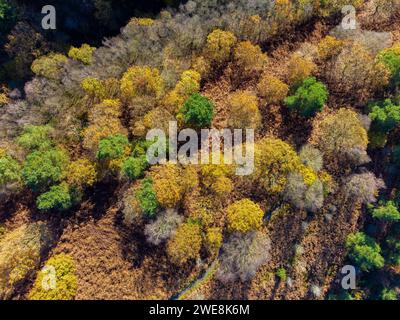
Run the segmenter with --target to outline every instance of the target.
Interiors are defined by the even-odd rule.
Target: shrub
[[[344,44],[343,41],[339,40],[334,37],[330,36],[327,36],[321,40],[318,45],[318,54],[319,58],[323,60],[327,60],[333,57],[338,55],[342,49]]]
[[[345,184],[344,189],[348,198],[355,201],[359,201],[364,204],[372,203],[376,201],[376,197],[379,190],[384,187],[384,183],[381,179],[377,179],[373,173],[367,172],[369,173],[355,174],[351,175]]]
[[[101,160],[102,159],[117,159],[121,157],[126,153],[126,148],[130,145],[127,137],[120,134],[116,134],[118,135],[110,136],[101,140],[100,140],[96,157]]]
[[[400,105],[394,105],[390,99],[386,99],[382,106],[376,105],[372,107],[372,111],[369,114],[369,116],[372,121],[372,130],[378,130],[384,133],[388,133],[397,127],[400,123]]]
[[[158,207],[157,197],[153,187],[153,182],[150,178],[146,178],[142,181],[140,189],[136,191],[136,197],[138,201],[144,215],[149,218],[154,216]]]
[[[167,209],[167,210],[160,214],[155,221],[151,223],[146,225],[144,233],[148,242],[157,245],[169,239],[175,235],[176,230],[182,222],[183,217],[178,214],[175,210],[171,209]]]
[[[276,273],[277,276],[282,283],[286,281],[287,276],[285,268],[279,268]]]
[[[24,128],[23,133],[18,137],[17,142],[23,147],[27,150],[32,151],[38,149],[47,149],[51,147],[52,143],[49,137],[52,129],[49,125],[41,126],[29,125]]]
[[[197,259],[199,256],[202,243],[201,233],[201,229],[199,225],[195,223],[187,222],[180,225],[176,232],[175,236],[168,241],[167,248],[167,252],[173,263],[178,265],[182,265],[192,259]]]
[[[57,210],[61,211],[69,209],[73,205],[68,185],[63,184],[56,186],[52,186],[49,191],[39,196],[36,201],[38,209],[44,211],[53,210]]]
[[[67,154],[61,149],[52,149],[45,151],[35,151],[29,154],[24,162],[22,172],[22,177],[25,184],[35,192],[40,191],[46,188],[50,185],[59,182],[63,176],[69,160]]]
[[[237,41],[237,40],[233,33],[227,31],[223,31],[219,29],[216,29],[207,36],[207,41],[205,49],[205,55],[212,61],[218,64],[222,64],[228,61],[230,58],[232,50]]]
[[[356,113],[349,109],[342,108],[326,115],[323,118],[315,120],[310,141],[314,145],[320,150],[321,150],[328,159],[344,160],[346,163],[351,162],[357,164],[361,164],[367,162],[369,159],[367,155],[366,150],[368,143],[368,135],[362,123]]]
[[[380,206],[372,209],[372,215],[374,218],[386,221],[400,221],[400,213],[396,205],[393,201],[389,201],[386,203],[380,203]]]
[[[97,174],[96,170],[95,165],[88,160],[83,158],[77,160],[70,163],[65,174],[67,183],[74,187],[82,188],[86,186],[92,186],[96,181]]]
[[[164,89],[164,84],[158,69],[147,66],[132,66],[125,72],[121,80],[121,91],[124,97],[128,99],[133,98],[140,96],[148,96],[152,97],[157,98],[161,97]]]
[[[220,268],[217,273],[217,278],[225,283],[232,282],[238,279],[245,281],[251,280],[255,275],[259,267],[267,262],[270,258],[269,252],[271,248],[269,238],[264,234],[260,232],[252,232],[245,234],[232,234],[227,242],[222,245],[222,253],[220,259]]]
[[[72,257],[63,253],[51,257],[46,263],[44,268],[39,272],[31,290],[28,295],[29,300],[73,300],[75,297],[77,289],[77,280],[75,263]],[[54,280],[50,277],[55,277]],[[51,273],[55,271],[55,274]]]
[[[214,106],[212,102],[207,98],[197,93],[193,93],[187,100],[184,105],[179,112],[185,124],[190,125],[201,128],[210,126],[214,116]]]
[[[38,59],[34,60],[31,66],[31,69],[34,74],[45,77],[49,79],[58,79],[60,76],[63,67],[68,60],[67,57],[61,54],[50,53],[50,54],[38,58]]]
[[[249,199],[243,199],[230,205],[227,209],[228,230],[231,232],[235,232],[236,231],[245,233],[251,231],[260,229],[262,226],[264,213],[260,206]]]
[[[92,62],[92,58],[93,52],[97,49],[94,47],[89,46],[91,45],[86,44],[82,44],[80,48],[72,47],[70,49],[68,53],[68,56],[73,59],[81,62],[89,66]]]
[[[228,118],[228,125],[232,128],[238,129],[241,128],[245,129],[250,128],[256,129],[260,125],[261,121],[261,117],[258,106],[258,102],[257,97],[249,92],[245,91],[237,91],[231,95],[229,99],[229,106],[230,108]]]
[[[300,159],[305,166],[312,168],[315,172],[319,172],[322,169],[323,165],[323,159],[322,155],[320,151],[309,144],[305,144],[301,149],[299,155]]]
[[[380,255],[381,250],[380,246],[374,241],[374,239],[364,234],[365,233],[357,232],[359,233],[350,234],[347,238],[346,242],[346,246],[349,250],[349,257],[364,271],[370,271],[374,269],[381,269],[384,265],[384,258]]]
[[[125,160],[122,166],[122,175],[126,177],[133,180],[138,178],[143,175],[144,172],[148,166],[148,164],[146,156],[135,157],[131,156]]]
[[[96,98],[100,101],[101,101],[106,98],[106,89],[104,85],[101,80],[91,77],[87,77],[82,80],[81,85],[82,89],[90,96],[94,98]]]
[[[314,115],[318,112],[322,110],[328,98],[328,92],[326,86],[322,83],[318,81],[314,77],[310,77],[305,79],[299,88],[298,88],[293,96],[290,96],[285,99],[285,103],[289,108],[298,112],[302,116],[306,117],[310,117]]]
[[[260,73],[264,66],[267,61],[267,56],[262,53],[261,49],[258,45],[254,45],[249,41],[243,41],[238,44],[234,50],[234,62],[236,69],[235,71],[238,75],[238,79],[248,78],[256,75]]]
[[[288,82],[291,86],[296,87],[299,85],[315,71],[316,65],[311,61],[298,55],[299,54],[294,54],[291,58],[288,65]]]
[[[28,277],[40,264],[41,253],[50,243],[51,239],[49,231],[45,223],[38,222],[27,225],[23,225],[12,231],[6,233],[0,242],[0,299],[9,299],[13,293],[16,286]]]
[[[290,88],[283,82],[277,78],[271,75],[265,74],[261,79],[257,87],[259,96],[260,96],[266,100],[267,104],[280,104],[286,97]]]

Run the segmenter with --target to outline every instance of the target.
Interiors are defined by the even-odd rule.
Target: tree
[[[389,201],[385,203],[381,202],[379,206],[380,207],[374,208],[372,210],[372,215],[374,218],[386,221],[391,221],[393,222],[400,221],[400,213],[396,205],[393,201]]]
[[[77,160],[70,163],[66,171],[65,178],[67,182],[70,186],[76,187],[80,189],[87,186],[92,186],[96,182],[97,174],[96,168],[94,164],[87,159],[82,158]]]
[[[400,123],[400,106],[393,104],[391,100],[387,98],[382,105],[376,105],[372,107],[372,111],[369,114],[369,116],[372,121],[372,130],[377,130],[381,132],[386,134],[396,128]]]
[[[123,96],[127,99],[131,99],[140,96],[147,96],[155,98],[160,98],[163,92],[164,88],[164,84],[158,69],[147,66],[132,66],[124,73],[121,82],[121,91]]]
[[[216,277],[224,283],[232,282],[238,279],[242,281],[247,281],[252,279],[255,275],[259,267],[269,261],[270,257],[269,250],[270,252],[271,247],[269,238],[261,232],[252,232],[244,234],[232,234],[229,239],[222,247],[222,253],[220,259],[220,267]]]
[[[150,178],[146,178],[141,182],[141,186],[136,192],[136,198],[139,203],[140,206],[144,216],[150,218],[154,216],[156,214],[158,206],[157,197],[153,187],[153,182]]]
[[[378,61],[384,65],[390,72],[392,80],[396,86],[397,84],[398,86],[400,79],[400,43],[395,43],[391,48],[387,48],[383,50],[379,53],[377,57],[377,61]]]
[[[385,186],[383,181],[381,179],[377,179],[373,173],[369,172],[365,173],[359,174],[354,174],[349,177],[344,187],[344,189],[348,198],[354,201],[359,201],[364,204],[376,202],[376,197],[379,190]]]
[[[366,151],[368,143],[368,135],[359,117],[353,110],[342,108],[338,110],[322,116],[314,121],[313,130],[311,135],[310,142],[325,154],[326,158],[331,160],[336,159],[346,164],[351,163],[360,164],[370,161]]]
[[[223,64],[229,60],[231,55],[232,50],[237,41],[237,40],[233,33],[227,31],[223,31],[219,29],[216,29],[207,36],[207,41],[205,49],[205,54],[208,59],[217,64]]]
[[[290,88],[283,82],[274,76],[267,74],[265,74],[261,79],[257,86],[259,96],[260,96],[266,100],[267,104],[280,104],[286,97]]]
[[[82,44],[80,48],[72,47],[70,49],[68,53],[68,56],[73,59],[81,62],[89,66],[92,62],[92,58],[93,52],[97,49],[94,47],[89,46],[91,45],[86,44]]]
[[[26,224],[6,233],[2,238],[0,242],[0,299],[10,299],[15,289],[16,285],[20,283],[24,280],[39,267],[42,251],[47,249],[51,242],[51,234],[46,224],[42,222],[35,222],[37,223]]]
[[[233,62],[235,66],[235,71],[239,79],[244,79],[249,78],[253,76],[257,76],[262,70],[267,61],[267,56],[263,53],[258,45],[254,45],[249,41],[245,41],[238,43],[234,50],[234,55]]]
[[[311,168],[316,172],[319,172],[323,167],[323,159],[322,155],[320,151],[309,144],[307,144],[302,147],[300,151],[299,156],[303,164]]]
[[[339,40],[334,37],[330,36],[327,36],[321,40],[318,44],[318,55],[321,60],[326,60],[330,59],[339,54],[343,47],[344,43],[343,41]]]
[[[56,210],[63,211],[69,209],[73,204],[73,199],[71,198],[70,191],[68,185],[64,183],[56,186],[52,186],[48,192],[42,194],[38,197],[36,201],[38,209],[44,211],[52,210]]]
[[[296,87],[299,85],[307,78],[316,70],[316,66],[313,62],[308,59],[304,58],[297,54],[294,54],[289,61],[288,68],[288,82],[291,86]]]
[[[192,259],[196,259],[199,257],[200,251],[202,244],[201,229],[199,224],[192,222],[185,222],[179,226],[173,238],[170,239],[167,244],[167,251],[168,255],[173,263],[178,265],[182,265],[186,263]]]
[[[139,157],[134,157],[132,156],[127,158],[124,162],[122,166],[122,175],[126,177],[133,180],[138,178],[143,175],[144,172],[148,166],[148,164],[147,159],[145,155],[143,155]]]
[[[338,93],[344,94],[350,97],[354,97],[357,101],[362,102],[373,97],[373,95],[383,89],[388,83],[390,73],[388,69],[381,63],[373,58],[364,47],[358,44],[353,44],[355,45],[345,47],[342,51],[336,58],[333,67],[330,68],[327,77],[331,89]]]
[[[207,98],[203,96],[198,93],[194,93],[187,99],[183,107],[180,109],[178,117],[182,118],[185,124],[194,126],[197,128],[202,128],[206,127],[210,125],[213,119],[214,115],[214,106],[212,102]]]
[[[117,159],[122,157],[126,152],[126,148],[129,147],[129,142],[127,137],[120,134],[116,134],[118,135],[110,136],[101,140],[100,140],[96,157],[101,160],[110,159]]]
[[[167,210],[163,212],[158,216],[156,220],[146,225],[144,233],[148,242],[157,245],[169,239],[175,235],[176,230],[183,221],[183,217],[178,214],[175,210],[171,209],[167,209]]]
[[[29,300],[73,300],[76,295],[78,278],[77,280],[75,261],[71,256],[61,253],[48,259],[43,269],[39,271],[33,286],[28,295]],[[51,286],[53,281],[52,276],[54,276],[55,286]],[[43,283],[47,283],[48,287],[44,287]],[[45,282],[47,276],[50,281]],[[52,274],[53,270],[56,271],[54,275]]]
[[[285,103],[289,108],[298,112],[301,116],[306,117],[310,117],[314,115],[318,112],[322,110],[328,98],[328,91],[325,85],[321,82],[317,81],[315,77],[309,77],[304,80],[293,96],[290,96],[285,99]]]
[[[49,79],[55,80],[59,79],[64,66],[68,60],[66,56],[56,53],[51,53],[40,57],[34,60],[31,66],[31,69],[34,74],[45,77]]]
[[[52,127],[48,125],[41,126],[29,125],[24,128],[23,133],[18,137],[17,142],[23,147],[27,150],[32,151],[38,149],[42,149],[44,150],[50,148],[53,144],[49,137],[49,136],[52,131]]]
[[[382,291],[381,295],[381,299],[384,300],[391,300],[396,301],[398,300],[397,297],[398,296],[396,290],[392,289],[384,288]]]
[[[235,91],[229,98],[229,104],[230,108],[228,118],[228,124],[231,128],[238,129],[242,128],[244,129],[251,128],[255,129],[260,125],[261,121],[261,117],[258,106],[258,101],[256,96],[251,93],[247,91]]]
[[[23,164],[22,177],[25,184],[35,192],[42,191],[50,185],[60,181],[68,164],[68,155],[61,149],[56,148],[45,151],[35,151],[29,154]]]
[[[347,237],[346,246],[349,251],[349,255],[350,259],[354,261],[362,270],[367,272],[376,269],[381,269],[384,265],[384,259],[381,255],[381,250],[380,245],[376,243],[374,239],[368,236],[361,232],[351,234]]]
[[[230,205],[226,210],[227,214],[228,230],[231,232],[240,232],[245,233],[251,231],[258,230],[263,226],[263,221],[264,213],[260,206],[249,199],[242,199]]]
[[[0,193],[14,185],[18,184],[21,180],[21,167],[18,161],[6,154],[2,154],[0,149]]]
[[[300,160],[294,149],[287,143],[278,139],[267,137],[258,141],[255,146],[254,153],[255,160],[254,167],[254,171],[247,179],[251,180],[252,184],[262,188],[265,193],[280,193],[284,191],[288,174],[297,170],[301,164]]]

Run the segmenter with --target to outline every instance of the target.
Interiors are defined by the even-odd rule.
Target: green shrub
[[[153,217],[156,213],[157,207],[158,209],[158,204],[156,194],[153,188],[153,183],[151,179],[149,178],[145,178],[142,182],[141,188],[136,192],[136,197],[142,210],[144,215],[147,217]]]
[[[350,234],[346,241],[346,246],[349,250],[349,257],[364,271],[370,271],[374,269],[381,269],[384,265],[384,259],[381,254],[381,250],[380,245],[376,243],[374,239],[368,236],[361,232],[357,232],[359,233]]]
[[[285,268],[279,268],[276,273],[277,277],[279,278],[281,282],[285,282],[287,278],[287,276]]]
[[[111,136],[100,140],[97,153],[97,159],[117,159],[123,156],[125,152],[125,149],[129,144],[128,138],[126,136],[119,134]]]
[[[47,261],[45,267],[40,271],[28,296],[29,300],[72,300],[75,298],[77,287],[77,280],[75,264],[73,258],[65,254],[60,254],[52,257]]]
[[[68,186],[65,183],[57,186],[52,186],[49,191],[39,196],[36,201],[38,209],[43,211],[52,210],[60,210],[60,211],[69,209],[73,204],[72,200]]]
[[[20,145],[26,149],[32,151],[36,149],[45,149],[51,147],[52,143],[49,138],[49,135],[52,129],[49,125],[42,126],[38,126],[30,125],[25,127],[23,134],[16,140]]]
[[[384,49],[378,54],[377,59],[377,60],[385,65],[390,71],[392,78],[392,80],[396,86],[400,81],[400,43],[396,43],[393,47]]]
[[[62,149],[52,149],[45,151],[34,151],[27,156],[22,168],[22,177],[25,184],[35,192],[41,191],[51,185],[60,181],[62,177],[69,160],[67,155]]]
[[[372,209],[372,216],[377,219],[388,221],[400,221],[400,213],[398,209],[393,201],[388,201],[387,203],[383,203],[377,208]]]
[[[183,119],[186,124],[191,125],[202,128],[202,127],[206,127],[210,125],[214,116],[214,106],[212,102],[207,98],[197,93],[193,93],[188,99],[183,106],[180,111],[180,115]]]
[[[143,173],[147,167],[148,165],[147,161],[146,156],[135,157],[131,156],[125,160],[122,166],[122,172],[123,176],[127,177],[130,179],[136,179],[143,175]]]
[[[328,91],[325,85],[321,82],[317,81],[315,77],[310,77],[305,79],[301,85],[296,91],[294,95],[288,97],[284,100],[286,105],[291,109],[297,111],[301,116],[306,117],[310,117],[314,115],[318,112],[322,110],[328,98]]]

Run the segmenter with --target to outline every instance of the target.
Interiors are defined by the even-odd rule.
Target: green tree
[[[314,115],[318,112],[322,110],[328,98],[328,91],[325,85],[321,82],[317,81],[315,77],[309,77],[308,79],[307,77],[296,91],[294,95],[288,97],[284,100],[286,105],[292,110],[297,111],[301,116],[306,117],[310,117]]]
[[[400,221],[400,213],[397,208],[395,203],[393,201],[389,201],[386,203],[381,203],[379,207],[377,208],[373,208],[372,211],[372,216],[377,219],[388,221]]]
[[[400,123],[400,105],[394,105],[390,99],[386,99],[382,105],[376,105],[372,107],[372,110],[369,114],[369,116],[373,122],[373,130],[378,130],[384,133],[388,133],[392,130],[396,128]]]
[[[146,156],[135,157],[131,156],[125,160],[122,166],[122,172],[123,176],[127,177],[130,179],[136,179],[143,175],[143,173],[147,167],[148,166],[148,162],[147,161]]]
[[[50,126],[46,125],[42,126],[29,125],[24,128],[23,133],[18,137],[17,141],[21,146],[28,150],[32,151],[36,149],[47,149],[52,146],[52,142],[49,138],[49,135],[52,129]]]
[[[0,188],[4,188],[8,186],[9,184],[18,183],[21,179],[21,167],[19,163],[14,159],[7,155],[3,155],[5,156],[0,156]]]
[[[50,185],[59,182],[61,179],[69,161],[68,156],[62,149],[51,149],[46,151],[34,151],[27,156],[24,162],[22,172],[22,177],[25,184],[35,192],[41,191]]]
[[[385,288],[382,290],[381,299],[384,300],[394,300],[392,301],[398,300],[396,290],[392,289]]]
[[[349,250],[349,255],[350,259],[354,261],[363,271],[370,271],[374,269],[381,269],[384,265],[384,259],[381,254],[381,249],[374,239],[361,232],[351,234],[347,237],[346,246]]]
[[[209,126],[211,123],[214,116],[214,106],[212,102],[207,98],[203,96],[198,93],[193,93],[189,98],[179,112],[181,117],[185,123],[189,125],[193,125],[200,128]]]
[[[144,215],[147,217],[153,217],[156,213],[158,206],[157,197],[155,192],[153,188],[153,183],[151,179],[149,178],[145,178],[142,182],[141,188],[136,192],[136,197],[142,210]]]
[[[100,140],[97,153],[97,159],[117,159],[123,156],[125,152],[125,149],[129,144],[128,138],[126,136],[119,134],[111,136]]]
[[[59,210],[61,211],[69,209],[73,203],[68,186],[67,184],[63,183],[63,184],[51,187],[49,191],[39,196],[36,201],[38,209],[43,211],[54,210]]]

